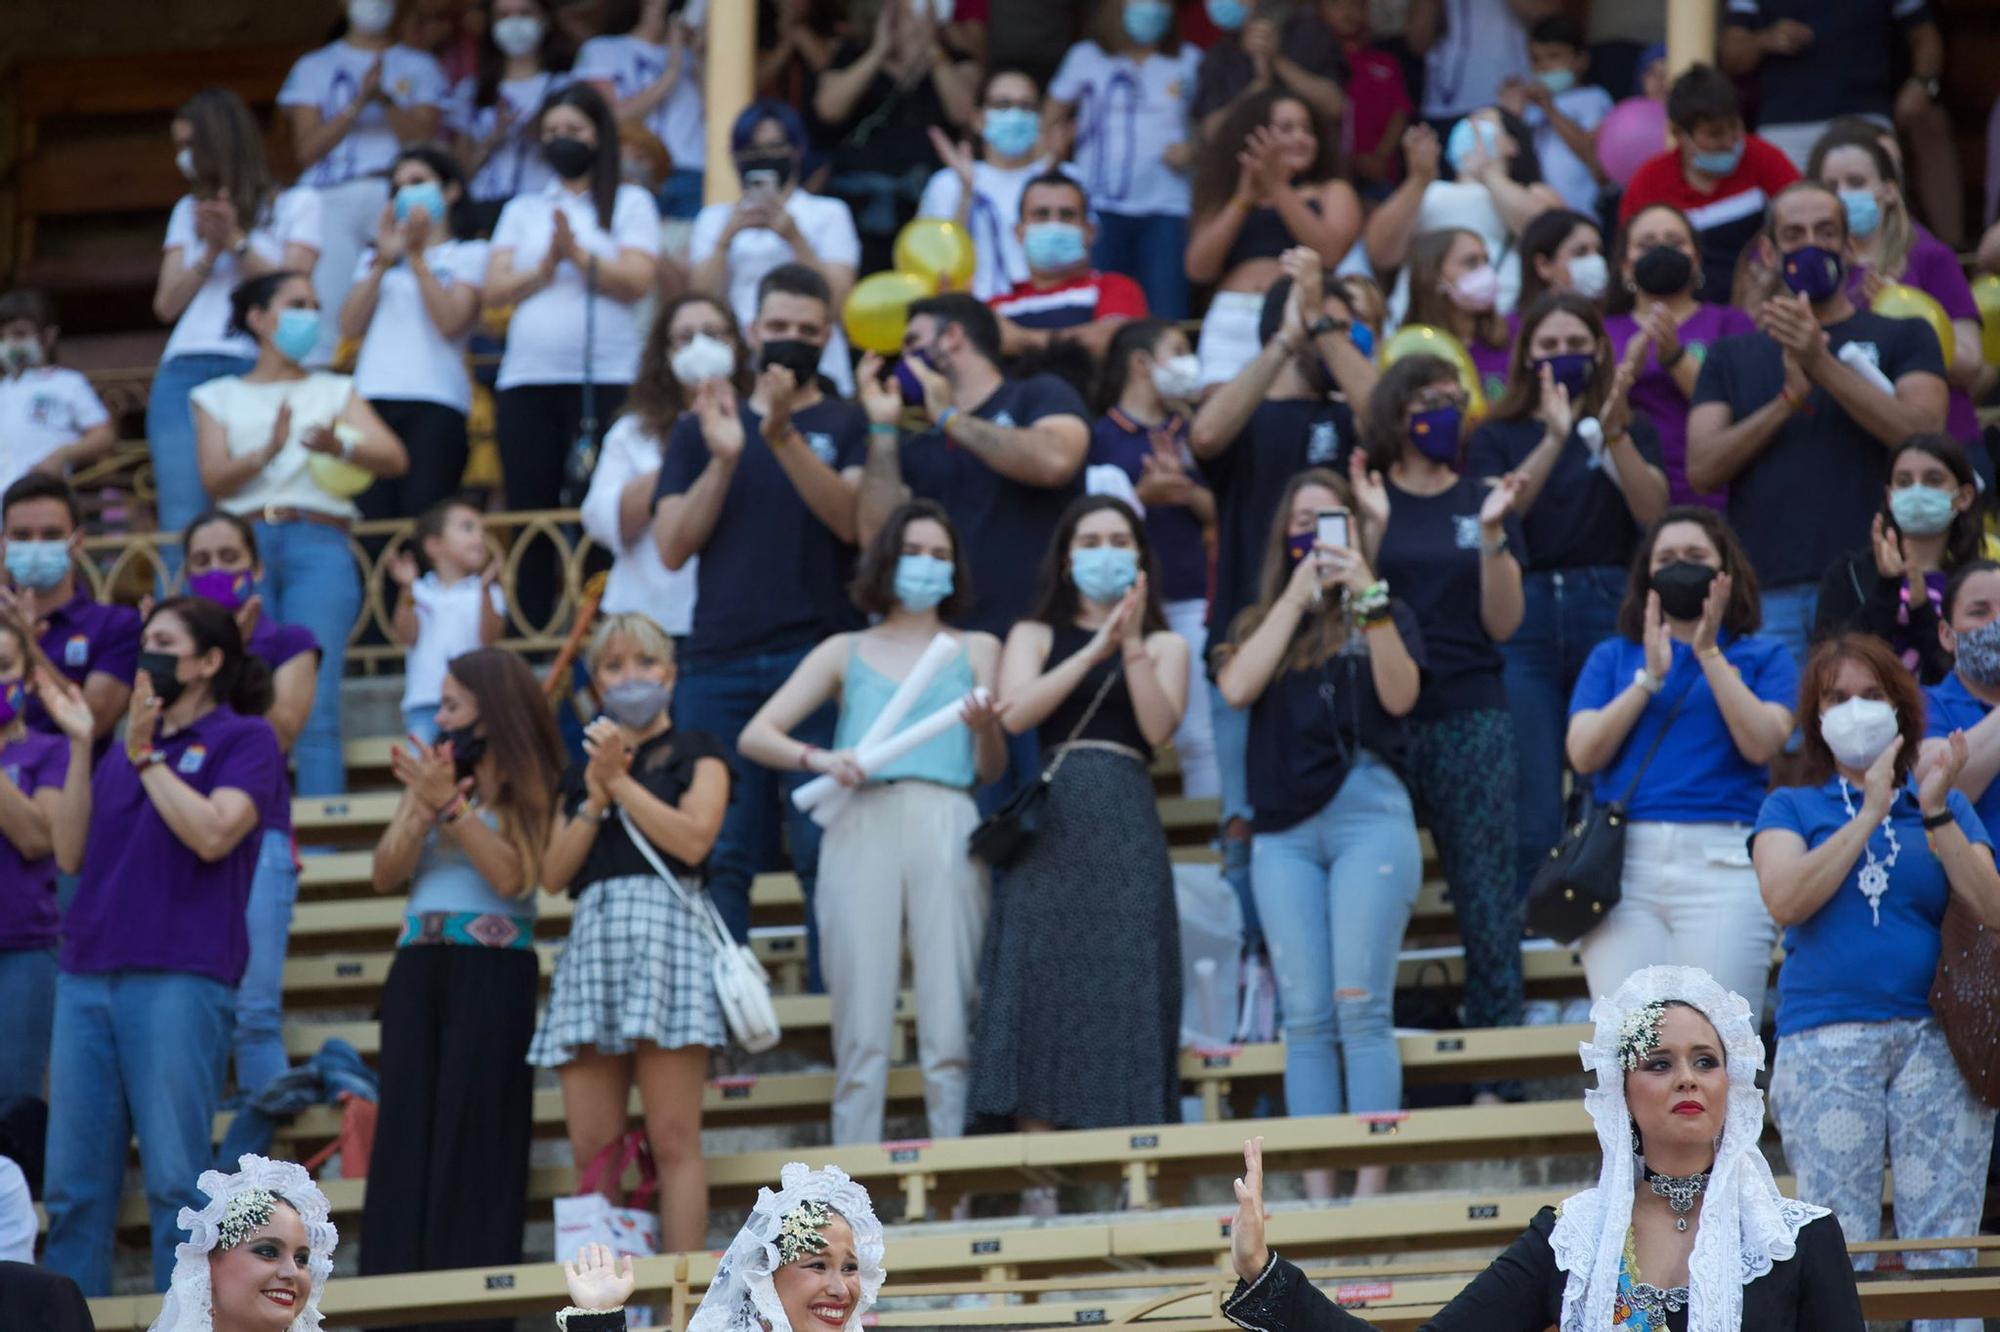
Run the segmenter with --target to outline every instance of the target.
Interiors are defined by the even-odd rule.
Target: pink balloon
[[[1608,175],[1622,187],[1628,185],[1642,163],[1666,150],[1668,146],[1666,112],[1662,103],[1636,95],[1618,103],[1602,122],[1598,133],[1597,146],[1600,162]]]

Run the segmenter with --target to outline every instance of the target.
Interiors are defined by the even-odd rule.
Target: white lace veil
[[[690,1322],[687,1332],[759,1332],[766,1325],[774,1332],[792,1332],[773,1282],[773,1274],[780,1265],[778,1237],[787,1217],[807,1202],[826,1203],[847,1222],[853,1234],[861,1293],[848,1318],[847,1328],[858,1327],[863,1315],[874,1305],[885,1277],[883,1229],[874,1212],[867,1191],[834,1166],[815,1171],[796,1161],[783,1167],[778,1193],[762,1188],[748,1219],[725,1253],[714,1278]]]
[[[1697,967],[1653,966],[1632,974],[1614,995],[1593,1005],[1594,1039],[1580,1047],[1583,1065],[1596,1074],[1597,1086],[1585,1094],[1604,1156],[1597,1187],[1565,1199],[1550,1240],[1557,1264],[1567,1274],[1560,1325],[1562,1332],[1604,1332],[1614,1326],[1613,1308],[1640,1164],[1624,1091],[1625,1071],[1619,1053],[1629,1019],[1649,1005],[1672,999],[1691,1005],[1710,1021],[1722,1041],[1729,1086],[1723,1133],[1709,1181],[1702,1194],[1699,1228],[1690,1260],[1688,1332],[1740,1332],[1744,1286],[1794,1254],[1798,1230],[1827,1210],[1782,1197],[1758,1145],[1764,1122],[1764,1096],[1754,1083],[1764,1057],[1747,1002]]]
[[[198,1178],[197,1188],[211,1200],[203,1209],[181,1208],[177,1224],[189,1232],[189,1239],[177,1245],[175,1269],[160,1312],[149,1332],[213,1332],[209,1257],[222,1241],[223,1231],[233,1228],[232,1202],[250,1191],[269,1192],[290,1205],[303,1221],[309,1249],[308,1269],[311,1284],[305,1301],[290,1325],[289,1332],[318,1332],[322,1319],[319,1303],[332,1268],[332,1255],[338,1240],[327,1200],[304,1169],[295,1163],[274,1161],[248,1153],[239,1157],[237,1174],[208,1170]]]

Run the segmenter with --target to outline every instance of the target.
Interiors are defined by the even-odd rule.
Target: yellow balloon
[[[889,355],[900,352],[909,306],[914,301],[936,293],[934,286],[919,275],[899,271],[874,273],[855,284],[843,307],[843,325],[850,341],[864,350]]]
[[[934,291],[969,290],[976,266],[976,252],[973,240],[966,228],[953,221],[931,218],[919,218],[908,223],[897,236],[892,249],[894,268],[930,281]]]
[[[2000,365],[2000,274],[1987,273],[1980,276],[1972,284],[1972,293],[1981,315],[1983,358],[1988,364]]]
[[[1950,371],[1954,357],[1954,335],[1949,317],[1938,302],[1925,291],[1903,284],[1886,284],[1872,303],[1873,312],[1889,317],[1923,320],[1931,326],[1939,340],[1945,370]]]
[[[313,453],[308,463],[309,475],[322,489],[338,498],[351,498],[365,491],[375,481],[373,474],[353,463],[332,454]]]
[[[1385,368],[1410,355],[1429,355],[1445,361],[1454,367],[1467,397],[1466,419],[1468,425],[1486,415],[1487,404],[1478,370],[1465,346],[1453,335],[1435,326],[1420,324],[1405,324],[1382,345],[1378,358]]]

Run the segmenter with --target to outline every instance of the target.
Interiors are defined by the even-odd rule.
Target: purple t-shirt
[[[1493,347],[1475,338],[1467,344],[1467,349],[1480,378],[1482,391],[1489,405],[1498,402],[1506,390],[1512,339],[1510,335],[1509,345]]]
[[[1899,282],[1925,292],[1938,302],[1950,320],[1965,320],[1978,324],[1982,320],[1965,274],[1954,252],[1920,225],[1915,225],[1912,244]],[[1962,443],[1977,444],[1982,440],[1975,405],[1967,392],[1956,386],[1948,386],[1948,410],[1945,433]],[[1866,305],[1862,292],[1865,269],[1858,266],[1849,273],[1848,294],[1857,305]]]
[[[52,854],[29,860],[22,857],[11,841],[0,836],[0,950],[39,949],[54,945],[58,932],[58,911],[55,893],[56,866]],[[23,794],[32,797],[38,789],[61,786],[67,773],[69,745],[67,739],[29,730],[0,749],[0,767]]]
[[[129,687],[134,679],[142,621],[134,608],[115,604],[98,602],[80,587],[69,602],[48,612],[44,617],[45,628],[39,646],[60,674],[80,688],[94,671],[108,674]],[[31,694],[26,701],[25,716],[28,727],[51,734],[60,734],[38,699]],[[99,741],[98,752],[101,757],[106,741]]]
[[[1651,421],[1659,436],[1664,470],[1669,481],[1671,504],[1698,504],[1723,512],[1727,499],[1726,489],[1703,495],[1695,491],[1686,478],[1686,436],[1690,402],[1668,372],[1660,367],[1656,349],[1649,349],[1645,366],[1635,380],[1628,398],[1636,416]],[[1747,314],[1733,306],[1702,304],[1678,326],[1680,341],[1698,368],[1711,343],[1722,337],[1752,332],[1756,326]],[[1638,324],[1632,315],[1617,315],[1606,319],[1606,331],[1612,343],[1614,356],[1622,360],[1629,342],[1638,334]]]
[[[282,624],[261,613],[253,627],[246,646],[247,651],[261,659],[273,673],[293,659],[308,652],[318,654],[320,649],[313,632],[301,626]],[[282,799],[276,802],[274,813],[266,826],[267,831],[291,834],[289,775],[281,771]]]
[[[172,832],[142,786],[139,771],[118,752],[97,763],[92,782],[92,814],[78,891],[63,920],[59,966],[69,973],[153,970],[199,974],[232,986],[240,981],[249,953],[244,914],[262,839],[255,828],[218,862],[205,863]],[[284,799],[284,760],[268,722],[218,706],[183,730],[156,740],[169,769],[204,797],[223,787],[241,790],[256,803],[260,827],[269,827]]]

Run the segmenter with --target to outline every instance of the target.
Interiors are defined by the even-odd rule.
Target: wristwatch
[[[1635,671],[1632,683],[1643,688],[1650,694],[1657,695],[1663,686],[1663,681],[1653,676],[1646,667],[1642,666]]]

